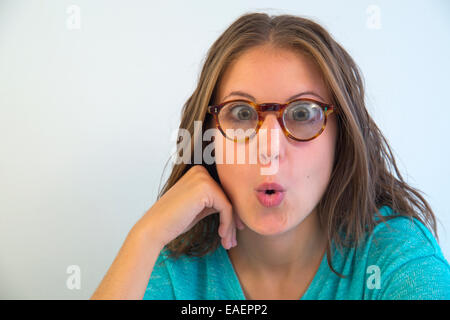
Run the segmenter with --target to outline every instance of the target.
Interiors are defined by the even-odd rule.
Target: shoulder
[[[168,269],[169,262],[168,251],[165,246],[158,256],[153,268],[143,299],[146,300],[170,300],[175,299],[172,281]]]
[[[383,260],[390,261],[394,259],[398,263],[406,262],[415,258],[433,255],[437,257],[443,258],[442,252],[435,238],[424,224],[415,218],[400,216],[387,206],[383,206],[379,212],[385,217],[391,218],[376,225],[373,231],[369,236],[370,250],[371,256],[375,257],[379,261]]]
[[[191,299],[203,297],[206,293],[204,291],[208,281],[212,281],[214,277],[220,278],[220,265],[222,262],[218,254],[217,250],[208,253],[201,257],[182,255],[177,258],[171,257],[168,249],[165,246],[160,253],[154,266],[144,297],[144,299],[158,299],[162,300],[175,299]]]
[[[165,246],[160,255],[156,263],[155,264],[155,268],[165,268],[170,275],[173,281],[179,282],[183,281],[184,283],[188,278],[191,282],[193,281],[200,276],[201,276],[208,263],[214,263],[217,259],[216,252],[210,252],[202,256],[201,257],[183,254],[176,258],[170,256],[170,252]]]
[[[363,251],[367,258],[367,270],[377,271],[379,278],[379,289],[376,293],[377,298],[396,299],[417,299],[450,298],[450,266],[443,254],[436,240],[428,228],[417,219],[409,217],[399,216],[389,207],[385,206],[380,209],[380,213],[386,217],[394,217],[384,222],[380,222],[369,236]]]

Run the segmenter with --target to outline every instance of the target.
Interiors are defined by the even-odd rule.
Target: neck
[[[273,236],[264,236],[257,233],[248,228],[241,230],[237,230],[237,243],[239,244],[228,251],[231,258],[241,261],[243,265],[255,275],[287,278],[292,275],[298,274],[299,269],[303,271],[308,270],[317,269],[324,254],[326,246],[326,238],[323,231],[320,226],[319,220],[315,210],[296,227],[282,234]]]

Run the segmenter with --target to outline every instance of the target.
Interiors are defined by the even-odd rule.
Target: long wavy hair
[[[190,147],[194,151],[194,141],[199,138],[194,131],[194,121],[202,121],[203,133],[210,125],[211,115],[207,113],[207,106],[214,103],[218,84],[226,68],[248,49],[267,44],[305,54],[313,58],[323,74],[327,88],[331,94],[332,102],[337,108],[336,118],[339,129],[336,144],[335,159],[329,183],[323,197],[316,207],[321,225],[325,228],[328,239],[326,251],[329,268],[340,277],[345,277],[332,268],[331,259],[332,241],[340,251],[343,246],[357,246],[367,232],[370,233],[377,224],[398,216],[416,218],[430,229],[437,239],[436,221],[433,211],[419,191],[406,183],[398,170],[395,159],[386,139],[366,110],[364,99],[365,95],[363,79],[358,66],[342,46],[336,42],[324,28],[312,20],[292,15],[270,16],[264,13],[248,13],[241,16],[227,28],[213,44],[209,50],[201,71],[196,89],[183,106],[179,129],[187,129],[193,138]],[[221,243],[218,235],[219,215],[213,214],[199,221],[192,229],[176,238],[166,245],[172,258],[177,258],[183,254],[200,257],[216,249]],[[171,173],[165,184],[158,194],[158,200],[194,165],[194,152],[190,152],[192,156],[190,163],[173,164]],[[206,164],[202,158],[201,163],[220,186],[220,181],[214,164]],[[396,215],[383,218],[378,209],[385,205],[391,207]],[[203,151],[206,145],[202,142]]]

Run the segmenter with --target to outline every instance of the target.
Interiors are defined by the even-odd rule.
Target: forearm
[[[116,257],[104,278],[95,292],[90,299],[142,299],[156,261],[160,252],[164,247],[156,241],[152,241],[148,236],[148,233],[145,233],[135,226],[130,232]]]

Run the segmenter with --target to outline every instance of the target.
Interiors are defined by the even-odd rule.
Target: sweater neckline
[[[239,279],[225,248],[221,245],[218,246],[219,253],[225,261],[225,267],[226,279],[230,279],[230,281],[227,281],[229,288],[233,294],[232,300],[247,300],[245,296]],[[327,264],[326,251],[321,260],[321,262],[313,278],[308,287],[302,296],[299,300],[307,300],[310,293],[316,285]]]

